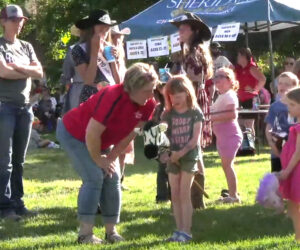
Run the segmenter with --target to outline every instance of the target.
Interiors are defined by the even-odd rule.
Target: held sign
[[[239,31],[240,27],[240,23],[229,23],[225,24],[222,24],[217,26],[217,29],[213,39],[213,41],[236,41]]]
[[[175,33],[171,35],[170,34],[171,48],[171,53],[173,53],[177,52],[181,50],[179,38],[179,33],[177,33],[179,32]]]
[[[163,37],[151,38],[147,39],[148,45],[148,49],[149,57],[155,57],[160,56],[169,55],[168,37],[169,36],[165,36]]]
[[[140,59],[147,58],[147,51],[146,40],[137,40],[135,41],[127,41],[126,44],[127,55],[127,59]]]

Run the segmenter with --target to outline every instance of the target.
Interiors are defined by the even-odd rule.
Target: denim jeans
[[[15,208],[21,208],[25,206],[22,198],[24,194],[23,187],[23,166],[30,136],[33,118],[34,117],[30,106],[18,106],[11,103],[0,103],[0,176],[0,211],[7,210],[11,210]]]
[[[121,206],[120,170],[119,165],[112,177],[106,176],[104,170],[99,167],[91,158],[85,143],[82,142],[73,137],[66,129],[62,121],[58,120],[56,135],[61,145],[68,155],[75,170],[80,176],[83,182],[80,188],[78,198],[78,217],[79,221],[91,224],[94,224],[98,203],[100,202],[102,218],[104,224],[115,224],[119,222]]]

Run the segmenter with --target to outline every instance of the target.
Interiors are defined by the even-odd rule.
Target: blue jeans
[[[58,120],[56,135],[61,145],[68,155],[74,168],[81,178],[83,182],[78,195],[78,217],[79,221],[91,224],[94,224],[98,204],[100,201],[102,218],[104,224],[117,224],[119,221],[121,206],[121,196],[120,173],[120,169],[118,166],[112,177],[106,176],[104,170],[99,167],[91,158],[85,143],[82,142],[73,137],[66,129],[62,121]]]
[[[23,166],[31,131],[33,118],[34,117],[30,106],[25,106],[21,107],[13,104],[0,102],[0,211],[7,210],[12,210],[15,208],[21,208],[25,206],[22,198],[24,194],[23,187]]]

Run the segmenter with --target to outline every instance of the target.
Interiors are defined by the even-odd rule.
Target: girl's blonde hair
[[[215,74],[216,74],[220,71],[221,71],[227,76],[229,80],[232,84],[232,88],[235,92],[236,91],[239,89],[239,83],[233,70],[227,67],[222,67],[217,70]]]
[[[184,75],[177,75],[170,78],[170,79],[167,83],[164,89],[165,105],[166,110],[168,111],[172,109],[172,105],[171,101],[170,96],[175,94],[185,92],[187,95],[187,104],[190,109],[192,109],[199,108],[194,88],[192,82]]]
[[[299,80],[298,78],[294,73],[290,72],[285,72],[281,73],[278,77],[278,81],[281,78],[285,77],[289,78],[292,82],[293,86],[295,87],[299,85]]]
[[[124,90],[130,93],[134,90],[137,90],[142,88],[146,85],[150,83],[154,82],[156,86],[158,80],[158,76],[153,66],[145,63],[135,63],[128,69],[125,75],[124,80]]]
[[[292,101],[297,102],[295,103],[300,104],[300,87],[295,87],[297,88],[294,88],[288,91],[286,95],[287,98]]]

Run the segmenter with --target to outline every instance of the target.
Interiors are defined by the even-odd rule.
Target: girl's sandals
[[[89,235],[82,235],[78,236],[77,243],[82,244],[102,244],[104,243],[103,240],[102,240],[94,235],[95,234],[91,234]]]
[[[165,240],[168,242],[182,242],[180,243],[188,242],[192,240],[192,236],[184,232],[180,231],[175,231],[172,235],[172,236]]]
[[[227,196],[229,197],[225,197],[220,201],[225,204],[242,203],[241,202],[241,201],[239,197],[235,197]]]
[[[179,231],[174,231],[171,237],[167,238],[166,241],[169,242],[175,242],[180,233]]]
[[[124,241],[124,238],[116,232],[111,232],[113,233],[106,233],[105,236],[105,240],[109,242],[110,243],[114,243]]]

